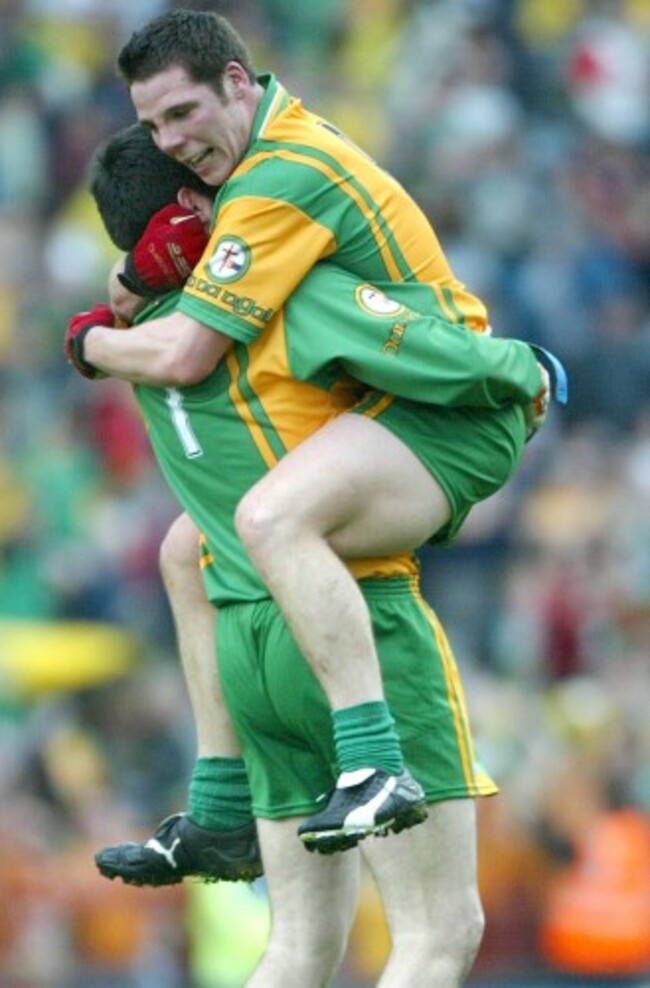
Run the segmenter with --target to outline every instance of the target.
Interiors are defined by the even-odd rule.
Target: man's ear
[[[224,93],[227,99],[233,98],[238,99],[245,98],[251,89],[251,82],[245,69],[237,61],[231,61],[226,66],[222,78],[222,84]]]
[[[203,222],[207,234],[209,230],[212,216],[213,202],[213,197],[197,191],[189,187],[181,187],[177,193],[176,199],[178,204],[185,209],[191,212]]]
[[[177,193],[176,199],[179,205],[189,210],[194,211],[195,205],[192,194],[192,190],[187,187],[181,187]]]

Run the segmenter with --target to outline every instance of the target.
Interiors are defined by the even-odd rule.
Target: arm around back
[[[177,310],[169,315],[140,324],[127,331],[111,329],[100,326],[93,327],[87,334],[84,341],[84,361],[108,375],[152,386],[187,386],[199,382],[211,373],[232,345],[232,339]]]

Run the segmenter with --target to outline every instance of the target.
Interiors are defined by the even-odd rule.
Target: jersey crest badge
[[[357,303],[364,311],[374,315],[381,316],[394,317],[405,310],[405,306],[396,300],[389,297],[379,290],[368,284],[357,286],[355,293]]]
[[[251,259],[250,249],[244,241],[235,237],[223,237],[218,241],[214,254],[207,264],[207,268],[212,278],[218,282],[234,282],[243,276],[250,267]]]

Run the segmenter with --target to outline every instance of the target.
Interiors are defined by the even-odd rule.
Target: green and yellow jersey
[[[432,316],[423,316],[399,301],[400,290],[412,297],[406,286],[390,285],[390,296],[331,264],[317,264],[273,322],[273,331],[249,343],[237,343],[215,371],[202,382],[182,389],[135,385],[135,393],[148,426],[153,449],[166,479],[182,505],[203,532],[203,563],[210,599],[220,605],[268,596],[233,527],[235,510],[241,497],[289,451],[339,414],[353,409],[378,419],[414,448],[428,466],[427,446],[433,458],[440,456],[441,428],[466,461],[472,435],[480,429],[476,420],[432,419],[434,408],[476,407],[488,417],[494,409],[531,400],[539,387],[539,374],[533,353],[525,343],[480,336]],[[416,574],[416,558],[407,553],[387,559],[350,561],[350,570],[358,578]],[[144,310],[138,321],[166,314],[175,307],[179,296],[175,292]],[[388,416],[387,411],[401,403],[387,389],[431,405],[408,401],[404,413]]]
[[[269,593],[249,560],[234,527],[234,513],[241,498],[286,453],[338,415],[355,405],[367,389],[342,377],[328,388],[291,378],[284,334],[281,330],[248,345],[239,343],[208,378],[196,385],[180,389],[136,385],[133,389],[145,420],[154,453],[165,478],[181,504],[202,532],[202,565],[209,599],[218,606],[267,598]],[[411,553],[384,559],[351,561],[350,569],[356,578],[416,575],[418,564]],[[178,297],[174,294],[147,308],[139,318],[144,319],[166,314],[174,308]]]
[[[305,276],[318,261],[328,259],[361,279],[375,284],[391,282],[425,286],[425,308],[421,290],[415,308],[482,333],[487,329],[486,307],[455,278],[429,220],[400,184],[326,120],[306,110],[299,100],[290,97],[273,75],[259,78],[266,91],[255,118],[251,142],[246,154],[216,197],[213,232],[202,259],[188,281],[178,306],[183,312],[210,324],[209,313],[219,313],[219,330],[239,341],[252,342],[270,323]]]

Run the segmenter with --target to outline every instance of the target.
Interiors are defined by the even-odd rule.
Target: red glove
[[[127,289],[135,294],[147,297],[157,296],[182,287],[191,272],[200,259],[208,241],[208,236],[202,219],[191,211],[177,204],[170,204],[154,214],[137,244],[126,257],[124,273],[117,277]]]
[[[91,379],[105,376],[93,366],[85,361],[83,353],[85,336],[90,329],[97,325],[101,325],[113,328],[115,324],[115,316],[107,304],[99,303],[92,310],[79,313],[71,318],[64,339],[64,352],[69,363],[84,376]]]

